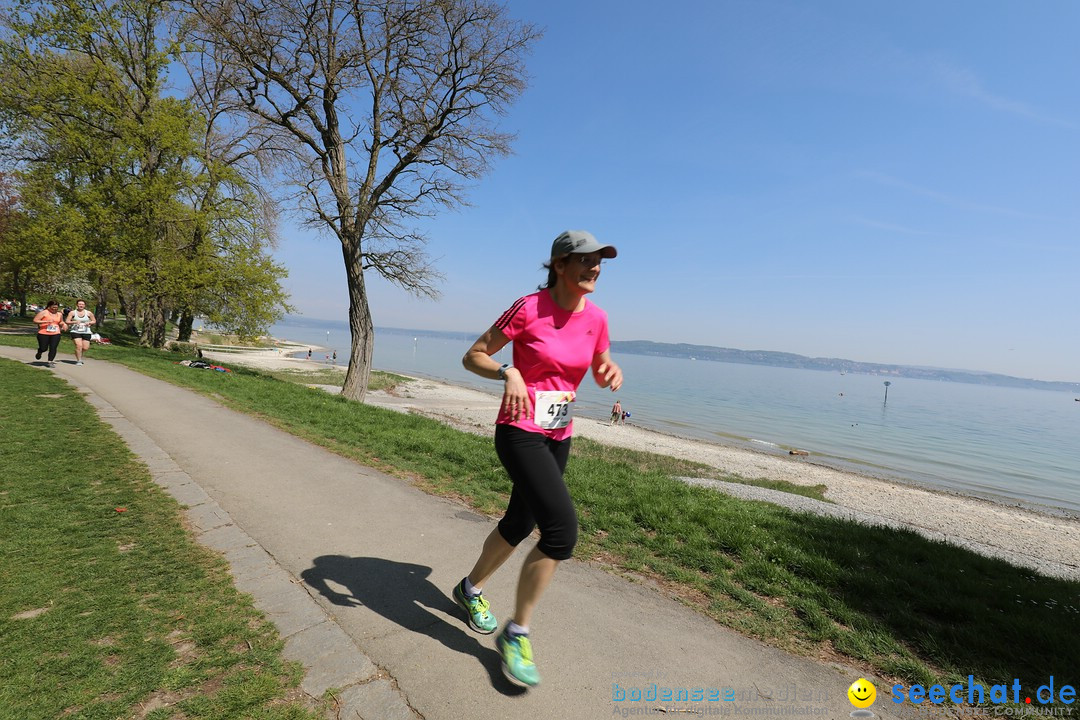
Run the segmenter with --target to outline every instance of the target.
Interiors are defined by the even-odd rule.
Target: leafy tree
[[[9,299],[13,295],[22,299],[25,305],[25,293],[20,293],[18,264],[15,257],[15,236],[21,219],[18,209],[18,199],[10,173],[0,172],[0,300]]]
[[[225,324],[253,334],[287,310],[280,284],[285,271],[270,261],[266,250],[272,239],[272,224],[260,221],[266,214],[244,178],[228,159],[215,157],[209,117],[197,103],[172,95],[167,84],[169,68],[179,46],[171,36],[166,4],[158,0],[56,0],[50,3],[18,0],[2,18],[6,32],[0,44],[0,71],[5,81],[0,94],[0,117],[15,139],[7,152],[42,178],[54,178],[56,210],[81,218],[82,238],[68,275],[94,278],[98,286],[98,306],[103,308],[110,286],[114,288],[131,324],[136,312],[142,321],[141,344],[158,347],[164,343],[167,316],[176,309],[190,317],[204,311]],[[235,320],[217,314],[220,307],[231,307]]]
[[[19,199],[13,176],[9,173],[0,173],[0,299],[18,299],[20,304],[20,314],[26,315],[27,297],[31,280],[28,268],[32,263],[32,255],[25,246],[23,229],[25,225],[25,217],[19,208]]]
[[[105,227],[113,232],[95,234],[88,246],[139,292],[143,316],[142,344],[161,346],[164,340],[166,298],[162,286],[164,263],[172,258],[168,244],[176,235],[175,224],[183,221],[184,209],[176,200],[176,189],[189,182],[184,165],[193,147],[192,131],[196,118],[182,101],[163,95],[170,47],[159,37],[163,24],[165,4],[154,0],[117,0],[97,4],[91,0],[60,0],[50,3],[18,0],[3,22],[10,32],[0,50],[10,82],[3,92],[5,105],[24,114],[24,159],[67,180],[60,184],[62,204],[80,209],[88,218],[107,215]]]
[[[217,76],[226,87],[234,107],[244,111],[282,161],[308,222],[335,235],[341,244],[349,291],[350,361],[342,394],[362,400],[367,390],[374,336],[364,274],[369,269],[419,296],[435,297],[438,274],[424,253],[425,238],[408,225],[411,221],[463,203],[464,184],[483,175],[493,158],[509,153],[510,135],[497,131],[493,121],[524,89],[524,56],[539,34],[535,27],[510,20],[503,7],[483,0],[180,0],[189,13],[193,36],[215,53],[206,60],[222,66]]]
[[[17,187],[9,183],[4,204],[9,207],[0,245],[0,269],[4,274],[9,289],[20,302],[20,313],[26,315],[27,296],[32,293],[66,297],[72,290],[85,290],[84,276],[78,264],[83,219],[70,208],[58,203],[56,179],[45,173],[24,173],[16,177]]]

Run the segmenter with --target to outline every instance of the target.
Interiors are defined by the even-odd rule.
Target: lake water
[[[618,395],[633,424],[667,433],[783,454],[790,448],[806,449],[815,462],[1015,504],[1033,504],[1080,514],[1080,402],[1064,392],[893,378],[885,401],[885,377],[624,354],[617,357],[626,381]],[[459,361],[476,335],[379,329],[376,333],[373,367],[448,381],[496,393],[501,386],[466,372]],[[271,329],[273,336],[337,349],[339,362],[347,362],[349,341],[346,323],[289,318]],[[611,392],[598,389],[587,377],[579,394],[579,415],[607,420],[613,400]],[[499,354],[509,362],[509,348]]]

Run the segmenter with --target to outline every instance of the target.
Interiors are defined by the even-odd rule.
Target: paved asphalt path
[[[683,605],[650,583],[623,578],[585,562],[563,562],[533,621],[532,638],[543,683],[526,693],[503,679],[493,637],[470,632],[450,597],[450,589],[469,569],[494,521],[449,500],[430,496],[404,482],[338,456],[205,397],[92,357],[82,367],[63,354],[52,371],[78,388],[146,463],[157,480],[184,505],[197,539],[227,557],[236,582],[277,625],[286,641],[286,654],[308,668],[303,688],[314,695],[339,687],[340,718],[583,718],[717,715],[851,717],[847,688],[860,674],[855,670],[781,652],[720,626]],[[527,541],[484,590],[497,617],[508,616]],[[653,684],[659,689],[704,689],[701,702],[649,700]],[[898,717],[882,682],[872,710],[877,717]],[[31,349],[0,348],[0,355],[36,366]]]

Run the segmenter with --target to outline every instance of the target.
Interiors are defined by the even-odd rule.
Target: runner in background
[[[38,325],[37,339],[38,343],[38,349],[35,358],[39,361],[44,353],[48,352],[47,358],[49,367],[55,367],[55,359],[60,342],[62,331],[66,330],[67,326],[59,309],[59,303],[55,300],[48,300],[45,308],[37,313],[33,319],[34,323]]]
[[[83,357],[90,347],[92,332],[92,326],[96,324],[96,318],[93,313],[86,309],[86,302],[80,298],[76,304],[76,308],[68,313],[66,321],[70,328],[70,333],[75,346],[76,365],[83,365]]]

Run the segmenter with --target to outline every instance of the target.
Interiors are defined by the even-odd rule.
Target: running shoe
[[[57,367],[56,366],[54,361],[48,361],[48,367],[53,368]]]
[[[497,627],[497,621],[494,615],[490,613],[488,601],[480,594],[473,597],[467,597],[463,591],[460,582],[454,587],[452,594],[455,603],[465,611],[469,627],[482,634],[491,634]]]
[[[84,365],[83,361],[77,361],[75,364],[78,366]]]
[[[38,360],[40,360],[42,355],[42,351],[40,350],[38,350],[35,355],[35,359]]]
[[[501,665],[504,675],[513,683],[527,687],[532,687],[540,684],[540,677],[533,661],[531,644],[527,635],[509,635],[505,629],[497,636],[496,644],[502,659]]]

